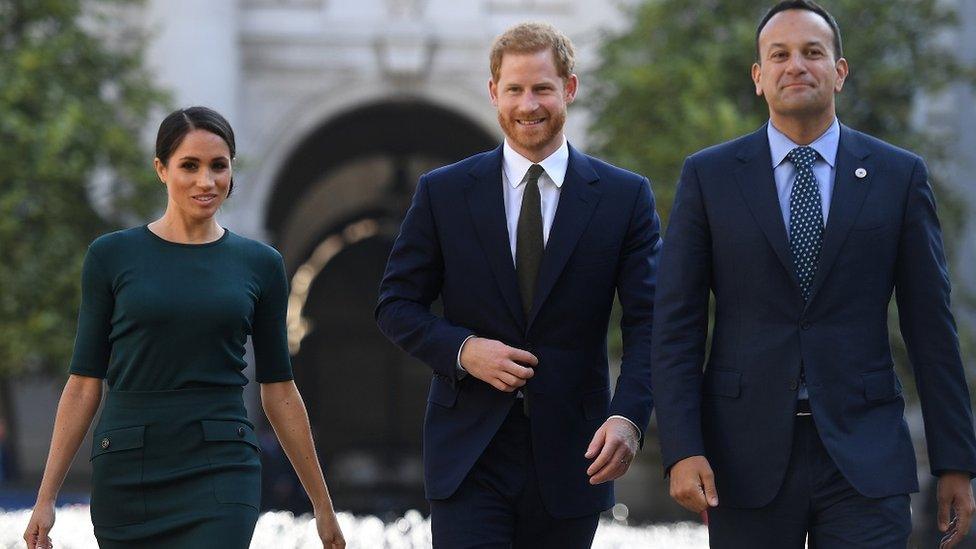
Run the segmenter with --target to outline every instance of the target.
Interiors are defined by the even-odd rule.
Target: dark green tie
[[[543,226],[541,210],[541,198],[538,182],[539,178],[543,172],[543,168],[537,164],[532,164],[527,173],[527,180],[522,199],[516,237],[516,255],[515,262],[523,308],[527,322],[532,306],[535,287],[544,251]]]
[[[541,208],[541,198],[538,181],[544,170],[539,164],[532,164],[527,173],[527,180],[522,199],[516,234],[516,268],[525,319],[528,321],[533,302],[534,292],[544,250],[543,226]],[[523,386],[523,412],[529,417],[529,401],[528,392]]]

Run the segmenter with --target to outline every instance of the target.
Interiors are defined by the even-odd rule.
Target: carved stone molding
[[[386,0],[387,12],[390,17],[396,19],[419,19],[423,17],[426,11],[428,0]]]

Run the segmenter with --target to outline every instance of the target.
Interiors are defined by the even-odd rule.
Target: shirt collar
[[[503,169],[510,185],[515,188],[522,184],[526,174],[533,162],[516,152],[510,145],[506,138],[503,147]],[[568,167],[569,155],[567,140],[562,136],[562,142],[559,148],[538,164],[542,166],[546,175],[553,181],[557,188],[561,188]]]
[[[834,168],[839,142],[840,135],[839,120],[835,117],[833,122],[826,131],[809,145],[818,153],[820,157]],[[767,125],[767,134],[770,146],[773,168],[778,167],[786,158],[790,151],[799,146],[788,137],[777,129],[770,121]]]

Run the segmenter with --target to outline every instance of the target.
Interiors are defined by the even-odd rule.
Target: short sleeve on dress
[[[288,285],[282,257],[274,250],[273,257],[269,259],[270,267],[262,282],[261,293],[255,308],[252,339],[255,355],[255,380],[260,383],[268,383],[292,380],[293,376],[287,340],[286,321],[288,294]]]
[[[114,297],[112,289],[112,281],[89,246],[84,260],[81,284],[81,301],[77,331],[69,373],[98,378],[105,378],[111,351],[110,334],[114,303]]]

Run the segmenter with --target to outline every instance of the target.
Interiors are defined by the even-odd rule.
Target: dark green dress
[[[227,231],[215,242],[197,245],[167,242],[143,226],[104,235],[90,245],[82,274],[82,305],[70,373],[107,379],[109,391],[93,435],[91,515],[100,547],[208,547],[248,548],[260,504],[260,465],[253,425],[247,420],[243,397],[246,340],[252,338],[258,383],[292,380],[285,325],[288,288],[281,257],[273,248]]]

